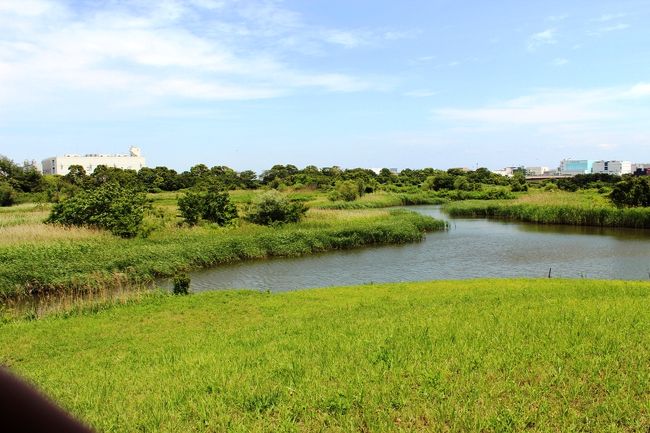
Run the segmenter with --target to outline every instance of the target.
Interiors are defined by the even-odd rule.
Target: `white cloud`
[[[83,13],[66,9],[64,3],[52,0],[0,0],[0,26],[3,30],[0,40],[0,104],[6,112],[17,101],[23,104],[36,101],[68,100],[93,94],[102,94],[115,100],[126,99],[154,100],[158,98],[178,98],[202,100],[245,100],[278,97],[289,94],[302,88],[312,88],[330,92],[350,92],[370,89],[376,85],[373,81],[333,71],[306,71],[291,64],[291,57],[266,49],[270,45],[280,47],[284,39],[291,38],[312,43],[324,43],[323,34],[331,38],[329,42],[351,47],[363,44],[363,33],[334,29],[311,29],[306,27],[299,14],[282,8],[276,2],[270,1],[240,3],[234,0],[177,0],[125,2],[105,2],[101,8]]]
[[[600,23],[608,22],[622,18],[626,17],[628,15],[625,13],[612,13],[610,14],[604,14],[597,18],[592,19],[591,21],[596,22],[602,22]]]
[[[557,43],[557,30],[554,28],[550,28],[543,31],[533,34],[528,38],[527,45],[527,51],[534,51],[541,47],[545,45],[552,45]]]
[[[558,22],[566,20],[569,16],[568,14],[561,14],[559,15],[554,15],[546,17],[546,20],[552,22]]]
[[[327,42],[334,44],[341,45],[347,48],[354,48],[359,46],[369,44],[368,36],[360,32],[347,31],[335,30],[331,30],[323,32],[322,38]]]
[[[559,67],[564,66],[569,63],[569,60],[565,58],[555,58],[552,62],[553,65]]]
[[[601,27],[595,30],[588,32],[589,35],[596,36],[602,35],[602,34],[611,32],[624,30],[630,28],[630,25],[625,23],[617,23],[619,24],[615,24],[608,26]]]
[[[439,92],[425,89],[417,89],[419,90],[415,90],[409,91],[404,93],[404,96],[419,98],[422,98],[434,96],[439,94]]]
[[[475,108],[442,108],[434,110],[434,117],[454,121],[506,126],[511,125],[542,125],[587,124],[600,121],[620,120],[626,118],[639,117],[639,111],[635,108],[630,106],[629,101],[636,98],[645,98],[650,97],[650,83],[641,83],[630,87],[583,90],[542,90],[532,94],[483,107]]]

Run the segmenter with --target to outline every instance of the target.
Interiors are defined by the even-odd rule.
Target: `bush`
[[[182,216],[188,224],[195,225],[202,219],[209,221],[221,226],[226,225],[237,217],[237,211],[235,205],[231,202],[228,192],[216,187],[212,187],[205,191],[190,191],[182,197],[178,199],[178,206]]]
[[[6,182],[0,182],[0,206],[4,207],[13,205],[15,203],[17,194],[16,192],[10,184]]]
[[[640,177],[631,177],[615,184],[610,195],[611,201],[618,207],[646,207],[650,206],[650,181]]]
[[[55,204],[46,222],[66,225],[94,227],[109,230],[112,234],[126,238],[135,237],[140,231],[145,211],[150,206],[144,193],[137,192],[110,182],[92,190],[81,191],[69,198],[59,203]]]
[[[360,197],[360,184],[351,179],[346,181],[342,181],[336,182],[334,191],[329,195],[330,200],[335,201],[339,200],[348,201],[353,201]]]
[[[185,295],[189,294],[190,283],[191,281],[189,275],[185,274],[178,274],[173,279],[173,294],[178,295]]]
[[[247,218],[251,222],[262,225],[269,225],[293,222],[298,222],[307,211],[306,206],[299,202],[293,202],[288,199],[277,191],[268,191],[257,198],[249,208]]]

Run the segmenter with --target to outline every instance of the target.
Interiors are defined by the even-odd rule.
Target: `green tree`
[[[352,180],[342,181],[336,182],[335,188],[330,195],[330,199],[335,200],[353,201],[360,197],[360,183],[356,181]]]
[[[298,222],[306,212],[307,208],[301,202],[293,202],[289,200],[279,192],[272,190],[259,196],[248,209],[247,220],[259,225],[270,225],[294,222]]]
[[[650,180],[642,177],[629,177],[615,184],[610,195],[610,200],[618,207],[646,207],[650,206]]]
[[[214,185],[205,190],[193,190],[189,191],[183,196],[178,199],[178,204],[179,210],[186,223],[193,225],[197,224],[201,219],[214,223],[221,226],[228,224],[238,216],[236,206],[231,202],[228,192],[215,185]]]
[[[8,182],[0,181],[0,206],[6,207],[14,204],[16,199],[16,192],[12,186]]]
[[[83,190],[71,197],[55,204],[46,222],[67,225],[94,227],[108,230],[115,235],[126,238],[135,237],[140,231],[145,211],[150,205],[144,193],[138,192],[130,188],[126,188],[114,183],[108,183],[91,190]]]

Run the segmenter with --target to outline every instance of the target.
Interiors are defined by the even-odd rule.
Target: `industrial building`
[[[572,176],[580,174],[588,174],[592,173],[592,168],[595,161],[591,160],[581,160],[563,159],[560,164],[559,171],[560,175],[568,175]]]
[[[140,148],[135,147],[131,147],[128,154],[114,154],[110,155],[102,154],[95,154],[77,155],[69,154],[47,158],[42,161],[42,168],[43,174],[49,174],[64,175],[68,174],[70,165],[80,165],[89,174],[93,172],[97,166],[102,165],[115,168],[138,170],[146,166],[145,159],[141,154]]]
[[[604,161],[595,161],[592,166],[592,173],[597,174],[607,174],[618,175],[629,174],[633,172],[632,165],[631,161]]]

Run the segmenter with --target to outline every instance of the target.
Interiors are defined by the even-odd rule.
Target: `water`
[[[442,214],[437,206],[412,206],[410,210],[449,221],[450,229],[445,232],[430,233],[423,242],[397,246],[386,246],[331,252],[297,258],[274,259],[231,264],[193,273],[191,289],[197,292],[216,289],[247,288],[279,292],[302,288],[360,284],[372,282],[389,282],[486,277],[547,277],[551,267],[553,277],[646,280],[650,279],[650,230],[614,229],[590,227],[548,226],[481,219],[455,219]]]

